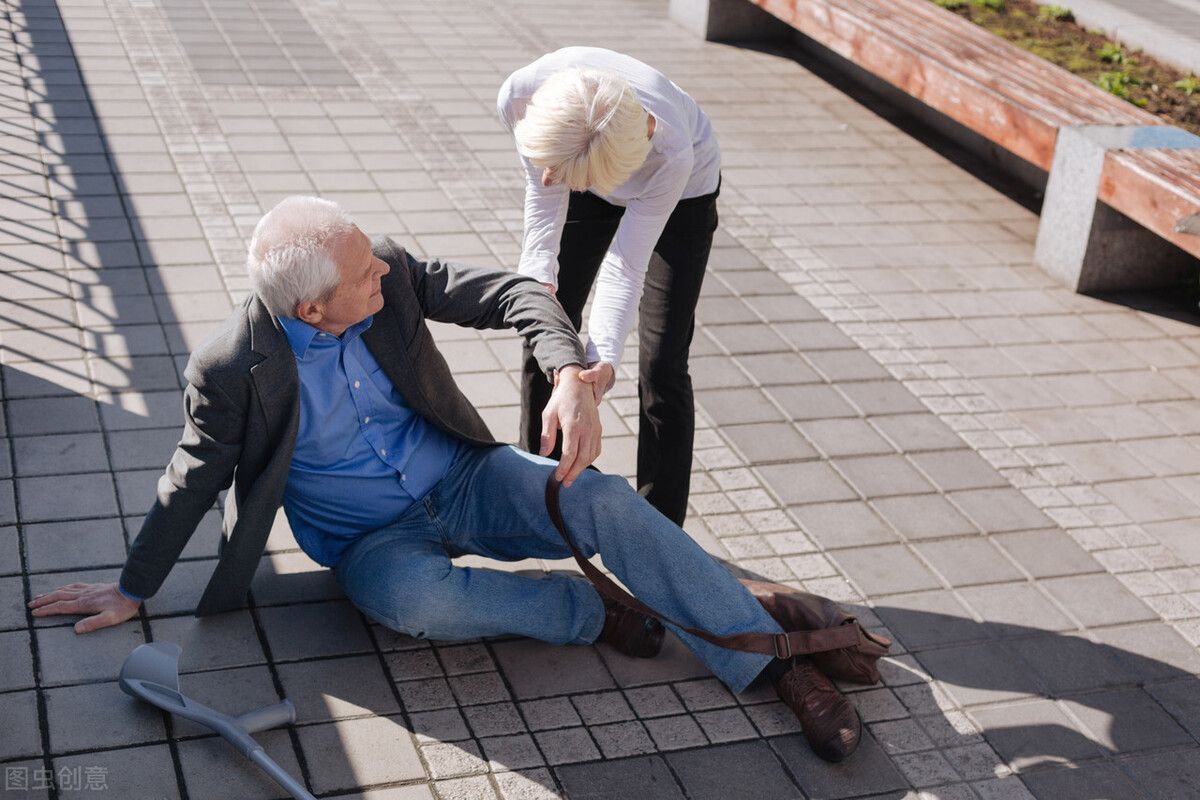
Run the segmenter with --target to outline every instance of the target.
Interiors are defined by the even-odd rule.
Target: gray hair
[[[273,315],[294,319],[298,303],[309,301],[329,301],[342,277],[332,254],[334,243],[358,229],[345,210],[335,202],[311,196],[293,196],[284,199],[262,217],[255,229],[247,255],[247,268],[252,288]]]

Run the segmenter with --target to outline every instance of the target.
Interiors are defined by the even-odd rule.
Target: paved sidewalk
[[[146,639],[181,643],[184,692],[223,711],[291,699],[298,724],[258,735],[275,759],[319,796],[383,800],[657,798],[1187,798],[1200,796],[1200,318],[1166,298],[1093,299],[1068,293],[1032,265],[1034,215],[893,126],[888,109],[859,105],[783,54],[698,42],[668,20],[666,0],[342,0],[0,0],[0,396],[0,752],[7,798],[278,798],[281,792],[219,739],[126,698],[114,683],[122,658]],[[700,427],[688,531],[734,569],[835,596],[896,642],[883,687],[847,687],[867,726],[860,752],[839,767],[819,762],[769,688],[732,696],[674,641],[653,662],[627,660],[602,646],[556,648],[525,639],[422,643],[367,624],[279,525],[245,610],[199,620],[190,614],[213,567],[220,520],[214,509],[140,619],[80,638],[60,619],[32,622],[23,601],[57,584],[114,578],[180,432],[180,373],[188,352],[245,293],[244,244],[259,214],[290,193],[317,192],[346,204],[367,232],[391,234],[421,253],[510,268],[519,253],[522,176],[492,104],[507,72],[547,51],[576,42],[619,48],[660,68],[702,102],[724,145],[722,224],[701,303],[693,357]],[[437,338],[498,436],[516,437],[518,346],[515,337],[439,327]],[[632,376],[627,369],[604,413],[606,470],[632,472],[637,414]]]

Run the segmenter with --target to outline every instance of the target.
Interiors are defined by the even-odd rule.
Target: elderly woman
[[[578,331],[583,309],[593,283],[597,286],[588,325],[588,368],[583,377],[594,384],[598,399],[612,384],[637,309],[640,341],[637,488],[662,514],[681,525],[686,514],[694,432],[693,392],[687,364],[695,311],[717,221],[716,202],[720,179],[720,152],[709,121],[691,97],[654,68],[625,55],[599,48],[569,47],[544,56],[510,75],[498,92],[499,114],[512,133],[526,171],[523,250],[518,270],[537,279],[553,291]],[[522,392],[521,447],[539,452],[543,435],[540,416],[552,388],[526,348]]]

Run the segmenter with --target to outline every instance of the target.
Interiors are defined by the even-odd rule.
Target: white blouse
[[[694,100],[657,70],[631,57],[598,47],[567,47],[544,56],[511,74],[501,87],[497,100],[500,117],[511,132],[522,117],[533,94],[551,74],[573,67],[585,67],[618,73],[627,80],[638,100],[655,121],[650,153],[643,165],[609,195],[595,193],[609,203],[627,208],[599,270],[588,328],[587,356],[589,363],[603,361],[618,367],[641,294],[649,259],[671,213],[680,200],[712,193],[718,186],[721,154],[709,121]],[[556,287],[560,242],[568,208],[569,188],[561,183],[547,188],[541,184],[542,172],[522,156],[526,174],[523,249],[518,271]]]

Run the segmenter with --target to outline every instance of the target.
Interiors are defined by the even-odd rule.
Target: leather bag
[[[805,655],[828,677],[857,683],[872,684],[880,682],[877,661],[887,653],[891,643],[888,639],[870,633],[850,614],[828,598],[768,582],[745,580],[741,581],[779,624],[785,633],[749,633],[719,636],[702,629],[683,626],[663,616],[631,595],[589,562],[573,544],[563,522],[558,497],[561,485],[552,472],[546,483],[545,501],[551,520],[566,542],[581,570],[601,595],[720,647],[775,656],[781,658]]]

